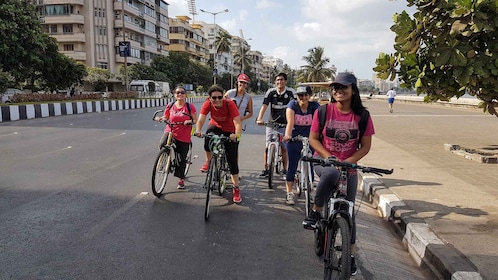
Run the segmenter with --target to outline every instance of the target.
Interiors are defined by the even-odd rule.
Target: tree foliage
[[[297,80],[300,82],[317,82],[326,81],[332,78],[335,73],[329,68],[327,68],[327,65],[330,61],[330,59],[324,56],[324,47],[315,47],[308,50],[308,55],[301,58],[308,64],[301,66],[301,71],[299,71]]]
[[[417,10],[412,18],[405,11],[393,15],[394,25],[390,28],[396,34],[394,44],[395,54],[379,53],[374,70],[379,78],[393,80],[398,76],[403,82],[402,87],[415,88],[418,94],[426,93],[425,102],[441,100],[446,101],[453,97],[460,97],[467,93],[481,100],[480,106],[484,111],[497,116],[498,98],[498,43],[497,39],[498,23],[498,12],[496,0],[447,0],[443,1],[423,0],[408,0],[408,7],[416,6]]]
[[[110,72],[109,70],[95,67],[93,67],[88,69],[88,74],[85,79],[87,81],[94,86],[94,91],[102,91],[106,90],[107,85],[109,81],[113,76]]]

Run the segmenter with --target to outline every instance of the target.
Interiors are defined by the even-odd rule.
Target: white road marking
[[[60,149],[56,150],[43,153],[38,154],[30,157],[28,157],[28,159],[32,159],[47,155],[52,153],[64,151],[71,149],[72,149],[72,146],[67,146],[67,147]]]
[[[93,227],[86,233],[84,234],[84,238],[89,239],[93,238],[95,235],[108,226],[114,221],[121,215],[143,198],[144,196],[148,194],[148,192],[142,192],[136,196],[130,201],[120,208],[118,209],[105,219]]]

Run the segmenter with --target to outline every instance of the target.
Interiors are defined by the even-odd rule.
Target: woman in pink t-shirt
[[[172,132],[176,147],[175,150],[179,157],[179,166],[175,169],[174,176],[180,178],[177,189],[185,189],[184,181],[187,155],[191,141],[191,137],[192,125],[197,122],[197,117],[195,105],[186,102],[186,91],[182,86],[178,86],[174,91],[174,94],[176,101],[167,105],[164,111],[164,115],[160,118],[163,120],[167,120],[173,123],[179,122],[183,122],[185,125],[174,125],[172,129],[170,125],[167,125],[161,138],[159,148],[163,146],[167,140],[168,134]]]
[[[356,163],[369,152],[374,129],[372,121],[370,117],[369,118],[362,138],[360,139],[360,129],[359,125],[362,113],[366,109],[362,104],[357,85],[356,77],[350,73],[340,73],[331,85],[332,91],[332,102],[327,105],[327,111],[323,131],[320,131],[320,123],[317,109],[314,115],[309,138],[310,145],[315,149],[315,156],[326,158],[333,156],[342,161],[352,163]],[[320,180],[317,187],[313,208],[306,219],[302,223],[306,229],[315,229],[319,220],[321,219],[321,210],[327,201],[336,186],[340,174],[338,169],[334,166],[327,166],[315,165],[314,169]],[[350,201],[355,201],[358,180],[356,172],[348,172],[348,190],[346,199]],[[351,274],[355,275],[357,271],[356,263],[353,254],[356,235],[355,219],[353,215],[353,223],[351,239],[352,248],[351,249]]]

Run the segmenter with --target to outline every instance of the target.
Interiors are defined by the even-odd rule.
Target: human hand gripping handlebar
[[[365,173],[373,173],[382,177],[384,173],[388,175],[393,173],[393,169],[384,169],[373,167],[363,166],[337,160],[335,157],[330,157],[326,159],[321,158],[307,157],[302,157],[303,162],[304,161],[310,161],[308,162],[318,163],[323,166],[329,166],[333,165],[339,167],[344,167],[359,170]]]
[[[155,121],[159,122],[163,122],[169,125],[183,125],[192,126],[193,124],[192,119],[181,122],[171,122],[168,120],[166,120],[162,114],[163,112],[163,110],[159,110],[155,111],[152,119]],[[185,115],[191,117],[191,115],[186,113],[182,113]],[[158,114],[161,114],[161,116],[158,116]]]

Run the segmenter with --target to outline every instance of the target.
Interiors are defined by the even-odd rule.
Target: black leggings
[[[226,141],[224,142],[225,148],[225,152],[230,171],[233,176],[239,174],[238,159],[238,150],[239,142]],[[223,135],[228,137],[232,132],[224,132],[219,128],[213,125],[209,125],[207,129],[206,133],[213,133],[217,135]],[[209,138],[205,138],[204,145],[204,151],[211,152],[209,145]]]

